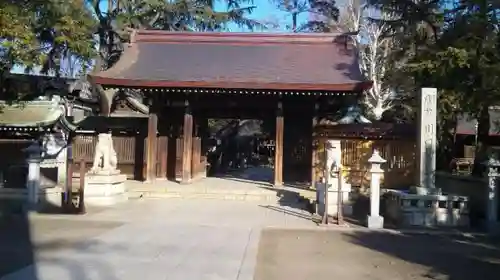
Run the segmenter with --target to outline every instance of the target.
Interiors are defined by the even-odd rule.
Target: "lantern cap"
[[[376,164],[381,164],[386,162],[386,160],[381,157],[378,150],[374,150],[374,151],[372,155],[368,160],[369,163]]]

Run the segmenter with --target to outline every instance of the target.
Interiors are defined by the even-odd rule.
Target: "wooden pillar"
[[[150,113],[148,119],[148,127],[147,144],[146,167],[146,181],[151,182],[155,181],[156,177],[156,170],[157,160],[156,156],[157,148],[157,129],[158,119],[156,113]]]
[[[277,110],[276,115],[276,124],[275,147],[275,152],[274,175],[274,186],[283,186],[283,155],[284,137],[283,132],[284,134],[284,124],[283,109],[283,105],[281,101],[279,101]]]
[[[167,162],[168,154],[168,144],[169,138],[165,135],[161,135],[161,136],[158,143],[158,151],[160,167],[159,174],[159,178],[163,179],[167,179],[167,168],[168,160]]]
[[[311,183],[313,188],[316,180],[316,175],[317,155],[318,143],[318,139],[315,139],[313,135],[312,142],[312,162],[311,179]],[[314,136],[315,128],[317,126],[319,119],[318,114],[319,108],[319,104],[320,103],[316,102],[314,104],[313,117],[312,121],[313,134]]]
[[[192,176],[191,163],[192,165],[192,154],[193,132],[193,118],[189,102],[187,99],[185,102],[185,107],[183,129],[183,143],[182,166],[182,174],[181,183],[186,184],[190,183]]]
[[[198,126],[199,124],[199,132],[198,136],[201,138],[202,144],[202,156],[206,156],[207,149],[208,129],[208,120],[205,114],[201,113],[199,117]]]
[[[171,125],[172,119],[171,108],[168,107],[168,103],[164,103],[164,105],[159,116],[158,132],[158,136],[157,150],[159,165],[159,171],[158,178],[164,180],[168,179],[168,168],[169,146],[171,140],[175,143],[175,138],[171,138]]]

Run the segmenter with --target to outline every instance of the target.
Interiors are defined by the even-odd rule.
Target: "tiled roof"
[[[116,65],[108,70],[89,75],[96,83],[108,86],[194,88],[228,88],[282,90],[358,91],[371,85],[360,73],[354,48],[346,43],[346,36],[337,34],[281,34],[247,33],[185,33],[158,31],[137,31]]]
[[[30,101],[28,102],[22,102],[10,105],[4,102],[0,103],[0,127],[7,128],[15,128],[42,127],[52,125],[57,122],[64,113],[63,109],[57,102],[51,101]]]
[[[467,135],[475,135],[476,131],[476,123],[477,123],[476,119],[466,114],[458,117],[457,124],[456,134]],[[497,108],[489,108],[490,120],[490,126],[489,135],[496,136],[500,136],[500,110]]]

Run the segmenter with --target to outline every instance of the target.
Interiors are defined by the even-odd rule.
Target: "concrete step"
[[[170,189],[162,188],[133,188],[128,190],[128,195],[130,199],[139,198],[171,198],[194,199],[217,199],[222,200],[245,201],[279,202],[289,202],[294,203],[310,199],[298,193],[284,196],[280,194],[279,190],[275,191],[255,188],[255,190],[248,190],[212,189],[195,189],[185,188],[187,189],[177,188]]]
[[[139,191],[130,191],[128,194],[130,199],[139,198],[170,198],[193,199],[210,199],[221,200],[244,201],[255,201],[278,202],[281,198],[275,195],[277,194],[259,194],[238,194],[230,193],[232,194],[216,193],[205,193],[183,192],[161,192]]]

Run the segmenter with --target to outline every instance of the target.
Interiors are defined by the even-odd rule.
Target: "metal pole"
[[[85,178],[85,172],[86,166],[84,157],[80,159],[80,163],[79,165],[80,169],[79,176],[80,174],[79,194],[79,198],[78,213],[80,214],[84,214],[86,213],[86,209],[84,199]]]
[[[342,182],[342,172],[341,168],[338,168],[338,182],[337,199],[338,197],[337,205],[338,209],[337,210],[337,223],[338,225],[342,225],[343,223],[343,201]]]
[[[330,171],[328,165],[328,143],[329,142],[325,141],[324,148],[324,197],[324,211],[322,219],[322,223],[324,224],[328,224],[328,188]]]
[[[476,121],[475,126],[475,143],[474,150],[477,151],[478,139],[478,121]]]
[[[72,140],[73,136],[71,132],[70,132],[67,139],[68,143],[66,150],[66,183],[64,203],[67,211],[72,211],[74,207],[73,208],[72,189],[72,182],[73,172],[72,168],[73,163],[72,146]],[[65,101],[66,109],[66,116],[71,118],[73,114],[73,107],[71,101],[67,100]]]

